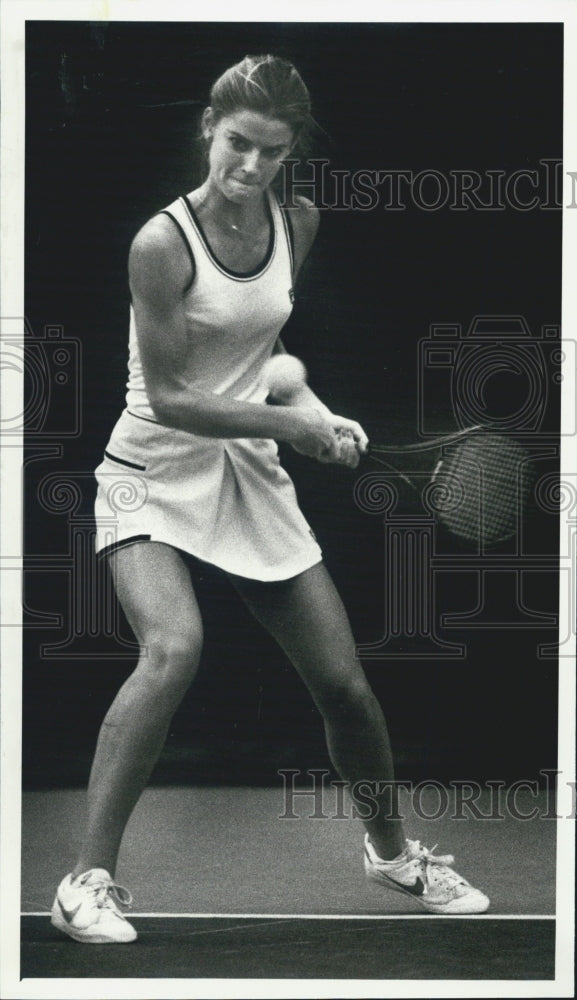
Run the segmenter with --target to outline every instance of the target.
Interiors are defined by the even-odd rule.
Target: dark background
[[[101,717],[135,660],[91,623],[59,653],[42,648],[67,641],[71,602],[86,567],[72,548],[74,531],[89,539],[94,488],[91,475],[123,404],[128,326],[127,252],[134,233],[150,215],[201,180],[196,123],[215,77],[248,52],[271,51],[294,60],[311,90],[318,128],[313,153],[330,158],[333,169],[535,170],[541,158],[562,157],[562,27],[554,24],[254,24],[29,22],[27,28],[26,237],[26,312],[34,338],[50,323],[80,342],[79,376],[67,383],[72,395],[53,393],[53,424],[29,425],[26,473],[25,585],[24,780],[29,787],[84,782]],[[408,200],[406,211],[324,211],[318,242],[300,280],[293,316],[283,336],[286,346],[307,361],[313,386],[332,408],[360,419],[374,440],[410,441],[417,437],[418,343],[436,322],[469,324],[476,314],[523,314],[534,333],[561,320],[561,211],[423,211]],[[365,667],[386,712],[402,778],[531,778],[556,762],[557,664],[538,655],[538,646],[556,641],[551,621],[519,612],[528,627],[443,629],[439,615],[474,609],[478,596],[474,574],[445,573],[437,579],[436,628],[443,641],[467,644],[463,659],[367,659]],[[274,782],[277,768],[327,765],[320,719],[294,670],[250,618],[223,577],[214,570],[192,566],[208,634],[200,676],[177,714],[155,781]],[[358,473],[322,466],[284,452],[305,513],[314,527],[361,644],[376,642],[384,635],[384,520],[361,511],[352,498]],[[526,523],[527,552],[556,554],[555,516],[532,509]],[[541,616],[556,612],[556,573],[533,573],[522,598]],[[76,484],[82,494],[76,509],[47,510],[38,488],[50,474]],[[494,376],[488,392],[496,413],[525,390],[510,372]],[[438,428],[452,429],[449,399],[441,394],[431,403]],[[544,431],[555,434],[559,404],[552,384]],[[461,558],[467,549],[439,531],[438,550]],[[82,394],[81,421],[74,434],[72,397]],[[492,598],[497,605],[508,584],[495,576]],[[57,458],[38,452],[51,442],[63,445]],[[63,616],[50,624],[42,615]]]

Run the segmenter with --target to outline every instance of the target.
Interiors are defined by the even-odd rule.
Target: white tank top
[[[187,332],[193,342],[194,377],[190,387],[244,401],[265,402],[267,390],[260,380],[262,365],[271,356],[276,341],[292,310],[293,255],[290,222],[273,194],[269,192],[267,202],[270,223],[270,241],[264,261],[251,273],[236,273],[225,267],[213,253],[188,198],[181,197],[163,210],[176,224],[194,263],[195,277],[185,297]],[[137,338],[134,313],[131,305],[130,320],[128,377],[126,403],[129,412],[150,420],[155,420],[146,390]]]

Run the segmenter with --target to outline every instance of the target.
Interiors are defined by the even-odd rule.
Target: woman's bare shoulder
[[[298,231],[301,238],[310,240],[311,244],[314,239],[318,230],[320,217],[320,213],[318,209],[308,198],[298,195],[293,195],[291,200],[292,202],[286,209],[290,217],[296,235]]]
[[[192,268],[190,255],[183,242],[183,237],[171,217],[161,212],[149,219],[137,233],[132,242],[129,254],[129,275],[131,283],[137,290],[167,282],[170,289],[178,291],[190,283]]]
[[[319,211],[309,199],[298,195],[292,195],[292,204],[286,207],[293,229],[295,248],[295,270],[298,271],[309,252],[318,232],[320,217]]]

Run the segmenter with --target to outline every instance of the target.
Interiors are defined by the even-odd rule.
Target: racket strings
[[[423,506],[454,534],[468,541],[486,545],[492,545],[508,539],[517,531],[521,515],[526,504],[532,480],[532,471],[528,451],[517,440],[474,427],[436,440],[407,446],[371,446],[367,456],[401,479],[420,495]],[[422,487],[404,471],[382,455],[424,452],[435,448],[443,451],[432,475],[428,472],[426,485]]]
[[[462,442],[450,451],[443,459],[433,481],[433,485],[446,492],[447,500],[441,498],[436,511],[441,521],[454,533],[468,540],[492,544],[505,540],[515,533],[529,493],[531,477],[527,450],[516,441],[501,435],[485,434]],[[452,503],[458,491],[458,500]]]

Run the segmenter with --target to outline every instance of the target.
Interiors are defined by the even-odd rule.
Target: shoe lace
[[[133,898],[129,890],[111,880],[100,879],[90,883],[86,886],[95,898],[96,905],[100,908],[116,909],[119,905],[125,908],[130,908],[133,902]]]
[[[424,877],[424,881],[427,888],[429,887],[432,869],[436,867],[438,875],[442,876],[444,881],[449,884],[456,884],[463,881],[461,877],[450,867],[454,864],[454,855],[434,855],[437,844],[430,850],[416,841],[407,840],[407,854],[408,860],[417,860],[422,863],[421,868]]]

